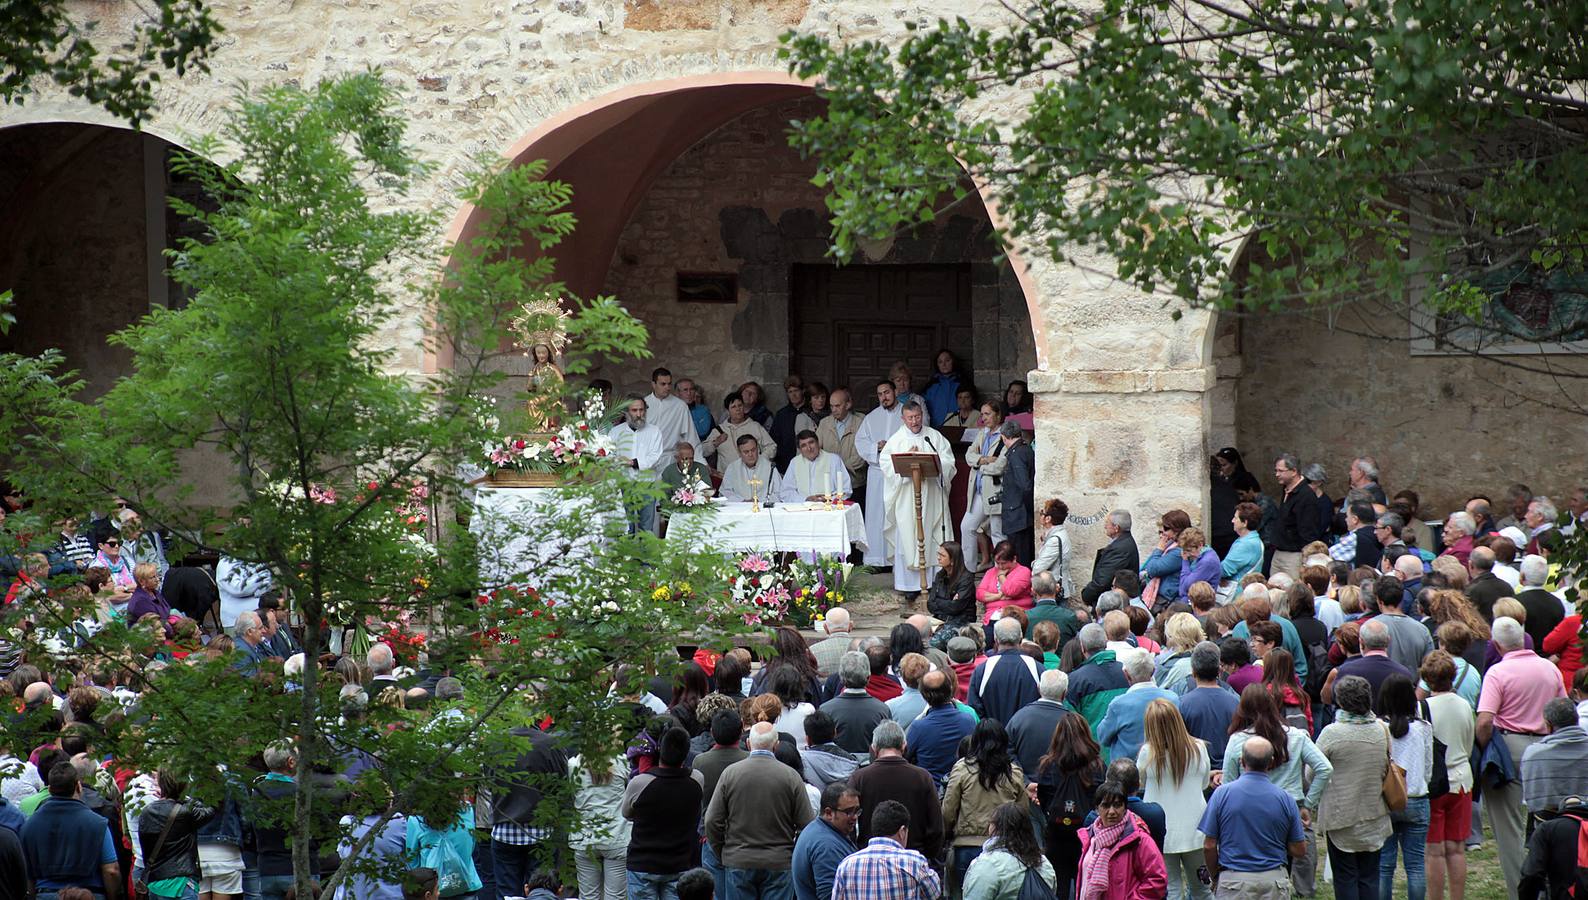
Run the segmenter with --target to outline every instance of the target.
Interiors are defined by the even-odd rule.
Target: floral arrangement
[[[781,565],[762,553],[752,553],[738,560],[732,579],[731,600],[740,607],[746,624],[753,626],[765,624],[790,624],[800,628],[808,628],[824,619],[828,611],[844,602],[843,586],[852,569],[851,565],[836,557],[816,556],[811,563],[795,558]]]
[[[605,430],[606,413],[605,406],[598,392],[590,392],[580,414],[562,425],[558,431],[549,435],[515,435],[489,441],[482,447],[486,472],[507,471],[525,473],[549,473],[582,463],[613,458],[614,447]]]
[[[673,491],[670,497],[670,506],[680,509],[699,508],[710,504],[712,493],[711,488],[697,477]]]

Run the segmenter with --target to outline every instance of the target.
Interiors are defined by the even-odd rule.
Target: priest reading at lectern
[[[930,585],[936,573],[935,561],[939,545],[952,539],[949,492],[956,468],[952,445],[940,432],[924,424],[924,408],[919,400],[912,399],[903,406],[901,427],[889,438],[879,454],[879,467],[883,476],[886,511],[885,536],[888,554],[892,561],[895,589],[903,594],[903,603],[907,611],[918,593]],[[920,569],[915,492],[912,480],[894,471],[893,455],[906,453],[931,453],[938,457],[940,472],[934,477],[925,479],[921,486],[921,521],[924,525],[926,570]]]

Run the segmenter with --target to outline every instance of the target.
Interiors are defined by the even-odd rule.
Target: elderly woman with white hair
[[[1153,680],[1161,688],[1176,690],[1191,673],[1191,654],[1199,642],[1203,640],[1205,633],[1203,625],[1191,613],[1179,612],[1170,617],[1164,627],[1165,647],[1157,660],[1157,667]]]
[[[1447,549],[1439,555],[1453,557],[1465,567],[1473,550],[1477,526],[1472,516],[1463,510],[1451,514],[1447,519],[1442,532],[1442,539]]]

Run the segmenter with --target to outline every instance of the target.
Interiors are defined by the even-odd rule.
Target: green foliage
[[[1575,86],[1583,70],[1588,9],[1577,3],[1539,7],[1521,0],[1401,0],[1371,5],[1324,0],[1239,5],[1106,0],[1100,4],[1031,3],[994,29],[944,19],[897,40],[834,44],[813,35],[786,35],[784,52],[795,75],[816,80],[828,106],[825,115],[796,125],[792,142],[820,159],[817,183],[831,189],[835,254],[848,255],[857,242],[924,221],[945,201],[971,189],[964,176],[994,192],[1009,230],[1064,260],[1077,248],[1104,250],[1117,262],[1117,274],[1137,286],[1198,305],[1269,310],[1358,300],[1397,308],[1404,324],[1409,287],[1425,280],[1473,284],[1520,261],[1581,270],[1588,205],[1588,145],[1579,124],[1586,108]],[[1228,261],[1249,240],[1263,252],[1237,292]],[[1468,318],[1490,301],[1465,290],[1446,294]],[[976,105],[994,90],[1016,101],[1007,113],[986,114]]]
[[[213,211],[175,202],[206,231],[174,253],[172,271],[194,296],[182,310],[159,309],[112,338],[132,354],[132,372],[95,403],[82,403],[58,353],[0,356],[0,453],[34,506],[6,523],[3,553],[51,543],[53,522],[123,496],[148,524],[237,559],[268,565],[302,624],[307,667],[292,677],[268,662],[262,680],[248,680],[230,658],[145,673],[141,662],[158,649],[150,633],[112,622],[78,650],[69,639],[78,621],[97,618],[98,602],[59,579],[0,625],[35,658],[68,653],[107,678],[118,673],[146,688],[131,718],[109,725],[96,749],[137,769],[181,771],[210,802],[235,789],[257,754],[284,735],[298,747],[300,772],[332,768],[355,752],[378,761],[345,808],[327,809],[302,778],[290,802],[261,813],[291,826],[300,891],[307,891],[309,837],[336,838],[335,813],[405,809],[442,823],[515,752],[509,729],[550,716],[571,752],[605,759],[623,729],[605,694],[618,658],[652,671],[670,671],[679,636],[711,644],[746,628],[730,603],[725,561],[624,532],[624,511],[657,490],[592,461],[570,474],[563,501],[584,515],[547,515],[499,524],[494,547],[433,512],[471,511],[456,470],[488,439],[481,399],[501,382],[490,361],[504,342],[506,312],[528,297],[565,297],[544,254],[574,227],[567,186],[542,180],[538,166],[477,174],[462,196],[485,213],[466,250],[448,259],[432,243],[441,223],[412,209],[404,191],[424,167],[406,144],[394,94],[374,73],[303,87],[273,87],[242,96],[221,134],[198,148],[229,144],[236,162],[219,168],[195,156],[180,163],[214,201]],[[337,689],[315,666],[335,626],[376,622],[409,641],[422,636],[434,670],[452,670],[465,681],[467,703],[440,725],[378,702],[363,716],[344,716]],[[586,353],[643,354],[645,330],[608,298],[570,299],[569,329]],[[398,347],[416,308],[430,312],[430,340],[459,350],[453,370],[423,379],[399,375]],[[223,515],[191,505],[185,484],[200,467],[224,472],[233,504]],[[502,548],[516,540],[554,547],[561,564],[522,570]],[[543,803],[546,819],[567,825],[571,804]],[[25,721],[5,735],[13,748],[32,745]],[[680,595],[656,595],[659,583],[691,586]],[[495,562],[496,581],[481,583],[481,562]],[[25,636],[15,626],[22,615],[35,624]]]
[[[74,22],[67,0],[0,0],[0,101],[23,104],[31,92],[31,81],[42,76],[136,127],[148,118],[154,107],[153,93],[165,70],[181,76],[190,71],[207,72],[207,59],[222,29],[201,0],[158,0],[138,5],[128,41],[108,54],[92,38],[99,25],[98,21]]]

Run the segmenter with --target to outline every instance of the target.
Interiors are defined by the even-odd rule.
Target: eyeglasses
[[[114,547],[120,546],[121,541],[117,540],[112,540],[108,541],[102,542],[105,546],[109,546]]]
[[[837,807],[836,812],[846,815],[859,815],[862,806],[856,805],[851,807]]]

